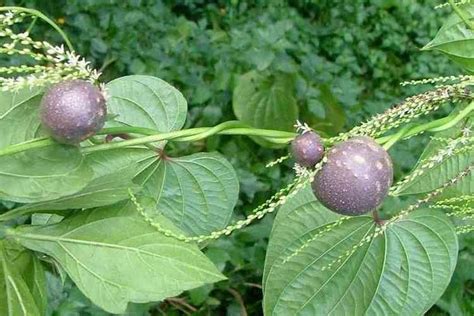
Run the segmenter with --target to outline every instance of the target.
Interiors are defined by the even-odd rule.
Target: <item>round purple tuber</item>
[[[315,166],[323,158],[324,152],[324,147],[320,136],[316,133],[312,131],[308,131],[296,137],[293,141],[291,145],[292,154],[298,164],[302,166],[310,168]]]
[[[105,99],[100,89],[86,81],[76,80],[62,82],[51,87],[45,94],[42,99],[40,107],[40,114],[42,124],[55,140],[61,143],[70,144],[77,144],[86,139],[96,134],[104,125],[107,112]]]
[[[387,195],[393,180],[393,167],[391,159],[386,150],[378,144],[371,138],[362,136],[352,138],[333,147],[327,154],[327,161],[316,176],[312,184],[313,191],[318,200],[329,209],[339,214],[353,216],[360,215],[376,209]]]

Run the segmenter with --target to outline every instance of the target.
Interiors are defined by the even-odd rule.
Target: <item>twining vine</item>
[[[35,10],[12,7],[2,7],[0,11],[5,11],[0,16],[0,37],[4,42],[0,48],[0,54],[28,56],[33,60],[35,64],[27,65],[0,67],[0,84],[2,91],[16,92],[26,88],[42,88],[66,81],[77,80],[85,80],[98,85],[100,73],[92,68],[87,61],[74,52],[72,45],[67,37],[54,22]],[[440,132],[450,129],[469,117],[474,110],[473,95],[469,88],[474,82],[474,76],[462,75],[409,81],[401,85],[436,84],[436,88],[408,98],[384,112],[340,135],[320,140],[327,150],[337,144],[359,136],[364,136],[372,138],[387,151],[396,143],[427,132]],[[80,149],[83,154],[89,154],[93,152],[152,144],[166,141],[183,142],[193,142],[217,135],[242,135],[256,137],[272,143],[282,145],[292,143],[299,135],[311,132],[310,127],[298,121],[295,132],[258,129],[238,121],[230,121],[211,127],[193,128],[163,133],[147,128],[127,126],[102,128]],[[141,216],[151,225],[165,235],[186,242],[202,242],[219,238],[242,228],[278,209],[301,190],[312,182],[328,161],[326,156],[312,166],[295,165],[296,179],[257,208],[247,217],[209,235],[187,236],[164,228],[149,215],[139,202],[139,198],[130,190],[130,199]],[[448,158],[474,150],[473,138],[470,127],[466,127],[460,137],[440,140],[447,142],[436,154],[422,161],[418,169],[391,187],[390,194],[396,195],[400,188]],[[473,166],[471,165],[441,186],[415,202],[387,221],[378,219],[378,214],[374,213],[376,227],[374,233],[367,236],[350,250],[338,258],[325,269],[349,256],[364,244],[383,234],[388,227],[422,205],[430,202],[447,188],[457,183],[463,178],[471,174]],[[60,33],[68,47],[55,46],[45,41],[35,41],[30,37],[29,30],[38,18],[49,24]],[[465,219],[472,218],[472,196],[464,196],[436,202],[429,207],[450,210],[450,216],[461,216]],[[0,149],[0,156],[9,155],[37,148],[42,148],[56,144],[57,140],[50,137],[41,137]],[[434,112],[447,102],[468,104],[466,106],[448,116],[422,124],[413,124],[415,120]],[[343,217],[319,232],[283,261],[286,262],[323,234],[343,223],[348,217]],[[15,32],[12,27],[23,22],[29,17],[33,21],[27,31],[20,33]],[[458,234],[473,231],[473,226],[465,225],[458,228]],[[271,167],[286,160],[289,156],[284,156],[266,166]],[[104,85],[100,85],[100,90],[107,99],[107,91]],[[8,212],[0,216],[0,220],[10,219]],[[114,136],[120,136],[121,141],[110,141]],[[456,3],[448,2],[455,8],[463,3]]]

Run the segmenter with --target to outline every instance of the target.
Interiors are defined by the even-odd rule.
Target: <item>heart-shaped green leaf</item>
[[[85,295],[94,303],[110,313],[125,313],[128,302],[143,303],[162,300],[168,297],[178,295],[182,292],[205,284],[219,281],[224,279],[207,257],[203,255],[195,245],[182,242],[170,237],[166,237],[138,215],[134,205],[129,202],[104,208],[81,212],[64,220],[57,224],[46,226],[34,226],[19,228],[12,234],[15,239],[27,248],[44,253],[54,258],[62,267]],[[181,234],[165,218],[157,219],[162,226]]]
[[[171,220],[180,229],[190,235],[208,234],[213,231],[224,228],[229,222],[238,198],[239,186],[237,176],[232,166],[222,155],[215,153],[200,153],[178,158],[168,158],[157,160],[141,174],[137,181],[144,186],[144,194],[157,200],[156,210],[158,214],[162,214]]]
[[[292,243],[302,232],[323,226],[338,219],[341,216],[328,210],[317,201],[309,185],[308,185],[285,203],[278,211],[278,215],[275,219],[273,225],[269,243],[266,254],[265,264],[262,284],[265,285],[269,271],[275,261],[284,249]],[[293,229],[289,230],[287,227],[288,222],[291,222]]]
[[[184,124],[187,113],[187,102],[181,93],[176,89],[166,82],[156,77],[139,75],[120,77],[112,81],[107,84],[107,92],[109,96],[107,104],[110,113],[117,115],[115,121],[122,124],[130,126],[138,126],[157,130],[161,132],[166,132],[181,129]]]
[[[291,76],[284,74],[279,74],[271,76],[265,76],[256,72],[252,71],[241,76],[235,89],[233,95],[233,107],[236,117],[240,120],[254,127],[290,131],[294,130],[293,126],[298,117],[298,109],[293,90],[294,85]]]
[[[13,144],[15,144],[29,140],[37,136],[40,127],[39,110],[39,104],[41,100],[42,90],[38,89],[31,89],[27,88],[16,92],[10,92],[0,91],[0,148]]]
[[[332,227],[335,222],[321,225],[321,218],[327,210],[320,207],[318,203],[311,203],[312,213],[304,206],[297,207],[289,213],[277,216],[278,225],[271,238],[284,239],[284,246],[267,273],[264,297],[264,309],[265,315],[408,315],[422,314],[436,302],[448,285],[456,264],[458,247],[456,235],[452,224],[444,214],[430,210],[415,211],[407,217],[389,226],[383,234],[371,240],[362,242],[375,232],[376,226],[371,218],[364,216],[347,219]],[[291,240],[285,240],[280,234],[292,234]],[[303,222],[314,223],[314,227],[302,226]]]

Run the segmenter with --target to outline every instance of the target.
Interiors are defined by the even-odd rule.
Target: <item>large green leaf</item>
[[[304,231],[312,230],[316,227],[322,227],[340,217],[338,214],[330,211],[320,204],[315,197],[309,185],[287,201],[284,206],[279,209],[277,216],[274,221],[269,243],[266,254],[265,264],[262,284],[265,287],[266,280],[271,267],[282,251],[289,245]],[[292,229],[288,229],[288,225],[291,225]]]
[[[92,168],[94,176],[88,185],[81,190],[71,195],[64,196],[54,200],[36,203],[28,204],[11,211],[0,216],[0,218],[13,218],[34,212],[43,211],[47,212],[52,211],[76,209],[83,209],[98,207],[113,204],[119,201],[129,198],[129,189],[133,190],[138,186],[131,181],[144,169],[147,168],[149,164],[153,163],[156,153],[147,149],[137,148],[122,148],[105,151],[102,151],[89,154],[86,158],[87,164]]]
[[[80,190],[86,186],[93,176],[93,172],[86,162],[84,156],[80,153],[78,148],[73,146],[52,145],[47,147],[34,149],[10,155],[0,156],[0,198],[12,201],[26,203],[31,203],[55,199],[64,196],[72,194]]]
[[[166,132],[181,129],[184,124],[187,113],[187,103],[182,94],[176,89],[163,80],[155,77],[139,75],[133,75],[119,78],[112,81],[107,84],[107,93],[109,94],[108,109],[112,114],[117,115],[115,121],[126,125],[144,127],[154,129],[162,132]]]
[[[298,109],[294,93],[294,86],[292,78],[287,74],[280,74],[269,76],[265,76],[254,71],[252,71],[241,76],[238,81],[233,94],[233,107],[236,117],[240,120],[255,127],[262,128],[292,131],[295,123],[298,117]]]
[[[39,112],[39,105],[42,95],[42,91],[38,89],[31,89],[27,88],[14,93],[15,92],[10,92],[0,91],[0,148],[32,139],[36,136],[40,127]]]
[[[323,136],[335,135],[343,131],[346,121],[346,114],[340,102],[331,90],[331,88],[326,84],[322,84],[315,88],[309,88],[309,92],[307,92],[307,108],[303,107],[301,115],[305,120],[306,123],[316,130]]]
[[[156,209],[158,214],[162,214],[171,220],[177,227],[190,235],[208,234],[213,231],[224,228],[229,222],[238,198],[239,186],[237,176],[232,166],[222,155],[215,153],[200,153],[178,158],[169,158],[157,160],[141,174],[137,181],[145,187],[144,194],[154,198],[157,202]]]
[[[469,71],[474,73],[474,33],[456,13],[453,13],[447,20],[438,32],[434,39],[423,48],[425,50],[437,50],[447,55],[451,59]],[[459,7],[470,21],[474,24],[474,6],[467,4]]]
[[[4,240],[0,240],[0,315],[11,316],[20,316],[41,315],[40,310],[29,287],[19,270],[20,267],[14,264],[13,260],[7,253]]]
[[[133,203],[123,203],[105,208],[81,212],[57,224],[46,226],[32,226],[20,228],[14,233],[15,239],[27,248],[44,253],[52,257],[60,264],[82,292],[98,306],[111,313],[122,313],[126,310],[128,302],[142,303],[162,300],[168,297],[178,295],[183,291],[225,279],[195,245],[178,241],[159,232],[142,218],[138,216]],[[179,232],[162,217],[159,223],[164,227]]]
[[[328,226],[320,226],[317,220],[313,229],[300,230],[300,224],[293,225],[292,221],[286,220],[279,225],[286,225],[286,230],[280,229],[280,234],[287,234],[291,231],[297,231],[292,241],[286,243],[279,256],[274,262],[269,271],[264,294],[264,311],[267,315],[420,315],[432,306],[442,294],[449,282],[456,264],[458,248],[457,240],[453,225],[444,214],[430,210],[418,210],[388,227],[384,234],[368,242],[362,243],[355,252],[351,251],[363,240],[374,233],[375,225],[371,217],[356,217],[345,220],[338,226],[325,231]],[[310,217],[319,217],[324,210],[314,207],[312,212],[302,213],[300,220],[314,221]]]

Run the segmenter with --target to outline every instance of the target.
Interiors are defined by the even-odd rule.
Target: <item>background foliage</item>
[[[220,1],[188,0],[168,1],[136,0],[124,1],[112,0],[0,1],[0,5],[20,5],[39,9],[56,20],[70,37],[77,51],[104,72],[102,80],[107,82],[115,78],[129,74],[146,74],[160,77],[181,89],[189,104],[187,127],[209,126],[234,118],[232,97],[234,89],[253,71],[258,71],[271,83],[282,81],[289,93],[279,97],[294,105],[303,120],[328,135],[333,135],[352,126],[422,88],[418,87],[400,87],[400,81],[460,73],[458,68],[441,54],[420,51],[434,36],[442,24],[446,11],[433,9],[431,1],[386,0],[322,1]],[[130,306],[130,315],[145,315],[150,308],[152,314],[180,315],[185,312],[203,315],[215,314],[241,315],[244,306],[249,315],[261,314],[261,281],[265,256],[272,218],[266,219],[231,236],[212,243],[205,253],[230,280],[190,291],[181,298],[168,300],[157,306]],[[214,137],[202,142],[170,146],[169,155],[185,155],[205,150],[223,153],[238,172],[241,190],[236,214],[244,215],[289,181],[291,162],[271,169],[265,168],[266,162],[287,153],[283,150],[267,150],[244,138]],[[466,315],[474,313],[472,264],[474,260],[472,240],[461,240],[458,268],[446,294],[430,312],[434,315]],[[68,280],[63,287],[59,278],[48,272],[49,312],[55,315],[103,315]],[[390,152],[396,162],[396,178],[414,166],[426,139],[417,138],[394,147]],[[37,35],[59,43],[53,31],[38,24]],[[394,199],[391,204],[394,209],[404,202]]]

